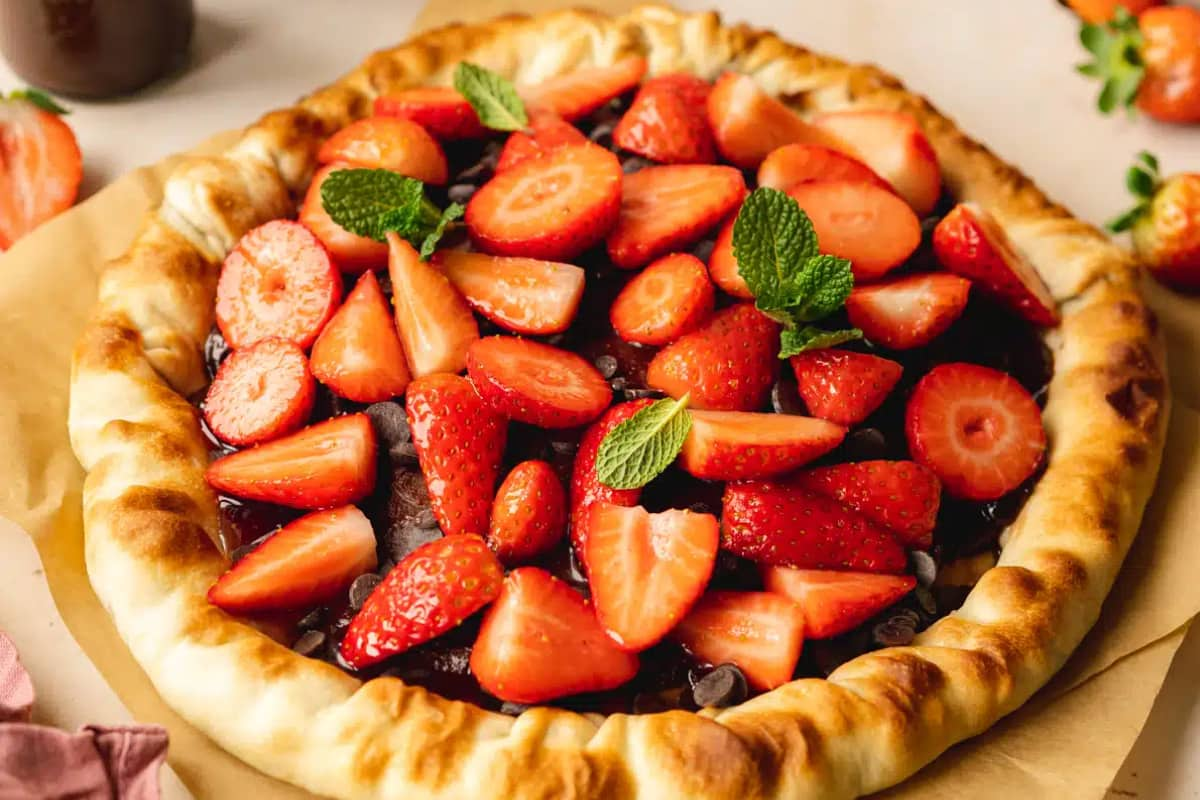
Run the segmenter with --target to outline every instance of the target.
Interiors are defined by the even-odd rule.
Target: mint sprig
[[[71,114],[69,110],[59,104],[48,94],[40,90],[32,88],[27,88],[11,91],[8,95],[9,99],[25,100],[45,111],[61,116]]]
[[[431,255],[449,224],[463,214],[463,207],[455,203],[442,211],[426,197],[423,182],[385,169],[346,169],[333,171],[321,185],[320,195],[323,208],[334,222],[349,232],[383,242],[388,231],[394,231],[420,249],[422,260]]]
[[[1118,6],[1112,20],[1102,24],[1085,23],[1081,28],[1079,36],[1081,44],[1093,56],[1091,61],[1076,66],[1077,71],[1086,76],[1103,79],[1103,86],[1097,101],[1098,109],[1107,114],[1119,107],[1132,108],[1145,73],[1145,65],[1141,54],[1144,38],[1138,26],[1137,18],[1122,6]]]
[[[1136,163],[1130,167],[1126,174],[1126,186],[1136,201],[1134,206],[1124,213],[1106,223],[1106,227],[1110,232],[1119,233],[1128,230],[1134,226],[1138,220],[1150,212],[1152,200],[1161,183],[1157,158],[1146,150],[1138,154]]]
[[[524,105],[513,84],[498,74],[470,62],[460,62],[456,68],[453,80],[454,87],[470,104],[483,125],[494,130],[513,131],[524,129],[529,123]]]
[[[427,260],[433,253],[449,225],[456,220],[462,217],[465,212],[465,206],[452,202],[442,213],[432,231],[426,235],[419,249],[420,260]]]
[[[668,398],[657,401],[640,410],[611,430],[601,443],[596,456],[596,475],[600,483],[615,489],[630,489],[642,487],[664,471],[675,459],[681,449],[693,422],[687,410],[689,396],[685,395],[678,400]]]
[[[785,359],[809,350],[829,348],[862,338],[863,334],[861,330],[854,328],[832,331],[828,331],[811,325],[807,325],[800,329],[786,328],[781,332],[781,346],[779,354],[779,359]]]

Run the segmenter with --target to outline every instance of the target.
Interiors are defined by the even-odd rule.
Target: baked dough
[[[722,26],[717,15],[646,6],[621,17],[571,11],[439,29],[372,56],[352,74],[287,109],[265,115],[224,157],[191,161],[177,170],[129,252],[104,272],[97,311],[74,354],[69,426],[73,447],[88,474],[83,497],[88,575],[126,643],[167,702],[221,745],[263,772],[337,798],[849,798],[900,782],[954,743],[981,732],[1026,701],[1060,667],[1094,622],[1137,529],[1159,466],[1169,408],[1163,348],[1155,320],[1138,291],[1139,268],[1102,234],[1051,202],[1027,179],[967,137],[924,100],[875,67],[847,65],[783,42],[770,32]],[[851,108],[905,109],[917,117],[937,152],[948,190],[991,211],[1062,302],[1063,324],[1046,335],[1056,363],[1044,417],[1050,445],[1048,469],[1005,537],[1000,563],[984,575],[961,608],[919,635],[912,646],[871,652],[840,667],[827,680],[801,679],[731,709],[605,717],[537,707],[513,719],[385,677],[363,683],[324,663],[305,658],[205,602],[204,592],[228,564],[219,551],[217,500],[203,479],[208,453],[189,395],[205,385],[200,346],[212,323],[215,279],[222,255],[251,226],[288,213],[309,178],[322,137],[366,112],[373,97],[414,84],[448,84],[453,65],[466,58],[526,83],[636,53],[647,56],[652,73],[688,69],[711,79],[727,68],[744,72],[803,112]]]

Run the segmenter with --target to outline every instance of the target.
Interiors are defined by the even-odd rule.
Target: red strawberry
[[[782,146],[793,143],[819,144],[833,146],[829,136],[803,119],[780,101],[764,92],[750,76],[726,72],[717,81],[708,97],[707,110],[709,121],[718,149],[726,159],[742,169],[756,169],[769,153]]]
[[[853,426],[865,420],[882,404],[900,378],[903,368],[899,363],[876,356],[835,349],[820,349],[804,352],[790,358],[790,363],[797,380],[799,394],[812,416],[847,426]]]
[[[673,73],[652,78],[640,88],[631,106],[613,130],[613,142],[622,149],[664,164],[691,163],[713,163],[716,157],[713,139],[707,122],[706,105],[711,86],[707,81],[689,73]]]
[[[588,138],[577,128],[554,113],[534,111],[529,114],[528,129],[510,134],[501,152],[494,171],[498,174],[526,160],[563,147],[588,143]]]
[[[409,385],[406,396],[406,409],[421,470],[426,480],[433,510],[444,534],[470,533],[483,534],[489,530],[489,516],[507,435],[506,421],[492,410],[479,396],[469,381],[458,375],[439,373],[417,378]]]
[[[439,636],[455,627],[498,596],[503,578],[503,569],[495,556],[477,535],[451,534],[420,546],[393,568],[367,599],[348,627],[340,648],[341,657],[354,669],[363,669]]]
[[[685,249],[696,242],[738,207],[747,192],[741,172],[731,167],[700,165],[672,165],[647,168],[625,177],[619,219],[608,237],[608,256],[618,268],[629,269],[639,267],[668,252]]]
[[[901,350],[923,346],[944,333],[962,313],[967,303],[970,287],[970,281],[951,274],[932,273],[913,275],[878,284],[854,288],[846,302],[846,310],[851,324],[861,329],[869,340],[884,347]]]
[[[1109,21],[1114,17],[1118,8],[1123,7],[1132,14],[1139,14],[1148,8],[1164,4],[1162,0],[1067,0],[1067,4],[1085,21],[1096,24],[1101,24]]]
[[[713,515],[673,509],[653,515],[640,506],[626,507],[603,503],[593,504],[590,512],[587,563],[594,565],[588,576],[598,620],[615,642],[624,650],[637,653],[658,642],[680,621],[704,590],[714,569],[719,539],[719,523]]]
[[[708,480],[727,480],[768,477],[788,472],[832,450],[840,444],[846,432],[841,426],[818,419],[783,414],[694,410],[690,412],[692,424],[679,457],[680,466],[694,476]]]
[[[471,197],[466,210],[465,221],[473,243],[480,249],[490,253],[568,262],[603,238],[616,222],[621,206],[622,171],[616,156],[600,147],[589,143],[559,148],[534,159],[529,159],[493,177]]]
[[[550,464],[544,461],[529,460],[515,466],[501,485],[494,499],[488,543],[505,565],[512,566],[532,559],[556,545],[566,531],[566,496],[563,486]]]
[[[452,87],[415,87],[377,98],[374,102],[374,114],[378,116],[397,117],[411,120],[420,125],[437,138],[445,141],[486,137],[488,132],[467,100]]]
[[[951,363],[937,366],[921,379],[910,398],[906,413],[906,432],[910,451],[915,459],[933,471],[952,495],[973,500],[989,500],[998,498],[1017,487],[1034,473],[1042,461],[1047,442],[1040,411],[1032,396],[1011,376],[991,368],[965,363]]]
[[[416,377],[442,372],[456,373],[465,368],[468,347],[479,338],[478,326],[467,303],[444,274],[428,263],[422,262],[414,248],[396,234],[388,232],[389,249],[388,268],[393,290],[393,300],[396,326],[410,372]]]
[[[334,171],[351,168],[350,164],[338,163],[320,168],[314,175],[299,211],[299,221],[316,235],[326,247],[339,269],[345,272],[356,273],[383,267],[387,263],[388,249],[385,243],[351,233],[335,223],[323,208],[320,195],[320,188],[326,178]]]
[[[539,703],[570,695],[616,688],[633,678],[639,669],[638,656],[621,650],[610,640],[592,612],[591,604],[567,584],[538,568],[524,566],[507,574],[499,596],[486,614],[470,656],[470,669],[484,690],[501,699],[521,703]]]
[[[814,144],[793,143],[778,148],[770,152],[759,167],[757,177],[757,185],[787,191],[799,184],[814,181],[851,181],[868,183],[891,192],[891,186],[861,161],[832,148]]]
[[[300,430],[286,437],[223,457],[212,463],[206,472],[206,480],[217,491],[244,499],[255,500],[301,509],[328,508],[354,502],[370,494],[374,486],[376,466],[376,438],[369,418],[362,413],[333,418]]]
[[[453,250],[437,252],[433,259],[474,310],[507,330],[532,335],[547,335],[565,331],[574,319],[585,287],[585,274],[583,269],[572,265],[540,260],[497,256]]]
[[[941,485],[934,473],[926,467],[911,461],[887,461],[879,460],[840,464],[808,470],[797,475],[791,482],[807,491],[830,497],[876,523],[892,530],[906,547],[926,549],[932,545],[932,537],[940,502]]]
[[[647,61],[640,57],[628,57],[610,65],[579,68],[537,84],[518,87],[518,91],[530,109],[550,112],[572,122],[588,115],[613,99],[629,91],[639,83],[647,70]]]
[[[377,568],[376,541],[370,522],[362,512],[353,506],[343,507],[312,513],[290,522],[232,566],[209,590],[208,598],[211,603],[233,614],[308,608],[327,602],[343,592],[355,578]]]
[[[292,343],[281,339],[265,339],[229,355],[221,365],[207,393],[204,404],[205,421],[214,435],[226,443],[242,446],[274,439],[298,429],[307,422],[315,399],[315,386],[308,361],[302,350]]]
[[[0,99],[0,252],[38,225],[71,206],[75,201],[82,176],[82,161],[77,141],[70,127],[58,115],[39,108],[25,99]]]
[[[471,381],[482,397],[500,413],[511,419],[545,428],[571,428],[596,420],[612,402],[612,391],[607,382],[591,364],[575,353],[530,340],[513,337],[495,336],[479,340],[469,350],[467,368]]]
[[[217,287],[216,320],[227,343],[234,348],[244,347],[266,338],[284,338],[304,349],[309,348],[337,307],[342,295],[341,277],[328,252],[318,238],[302,224],[286,220],[275,220],[248,231],[224,260]]]
[[[388,169],[424,182],[440,185],[446,183],[448,175],[447,161],[440,145],[421,125],[404,118],[376,116],[358,120],[336,132],[323,144],[318,153],[318,162],[324,164],[346,162],[357,167],[377,169]]]
[[[697,659],[715,665],[732,662],[741,670],[752,687],[764,691],[776,688],[791,680],[802,649],[804,637],[804,615],[796,604],[781,595],[767,592],[716,591],[704,595],[672,635]]]
[[[312,352],[312,372],[315,377],[337,395],[356,402],[367,403],[379,402],[402,394],[411,378],[387,301],[373,272],[366,272],[316,340]]]
[[[722,227],[715,241],[708,265],[711,279],[721,290],[735,297],[743,299],[755,299],[753,294],[739,272],[733,249],[733,229],[736,219],[734,214]]]
[[[764,564],[821,569],[853,569],[872,572],[902,572],[907,562],[904,550],[891,532],[876,525],[867,518],[824,496],[809,492],[789,482],[739,481],[726,485],[722,518],[723,532],[722,547],[736,555]]]
[[[776,374],[779,326],[757,311],[751,303],[744,303],[719,311],[704,326],[678,339],[657,353],[647,368],[646,383],[678,399],[690,391],[692,408],[740,411],[755,411],[764,404]]]
[[[762,570],[765,589],[791,599],[801,608],[805,622],[805,637],[811,639],[826,639],[852,630],[908,594],[916,585],[916,579],[909,575],[898,576],[851,572],[794,569],[783,567],[769,567]]]
[[[936,225],[933,237],[933,246],[938,259],[946,269],[972,280],[977,287],[994,297],[1027,320],[1037,325],[1052,326],[1058,324],[1059,316],[1055,300],[1034,268],[1012,245],[1004,231],[988,213],[975,204],[960,203]]]
[[[1132,222],[1132,238],[1134,253],[1156,279],[1169,286],[1189,292],[1200,291],[1200,172],[1176,174],[1159,181],[1156,174],[1149,198],[1138,198],[1148,203]]]
[[[650,345],[665,344],[698,327],[712,314],[715,298],[715,292],[704,264],[691,254],[676,253],[657,260],[628,282],[615,299],[610,309],[610,320],[616,333],[626,341]]]

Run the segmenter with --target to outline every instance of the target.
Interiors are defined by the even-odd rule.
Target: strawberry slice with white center
[[[694,476],[707,480],[728,480],[769,477],[791,471],[832,450],[840,444],[845,435],[845,428],[820,419],[772,413],[691,410],[692,423],[679,457],[680,467]]]
[[[358,167],[376,169],[388,169],[424,182],[439,185],[446,183],[448,175],[447,161],[440,145],[422,126],[410,120],[396,117],[377,117],[358,120],[336,132],[323,144],[318,153],[318,162],[324,164],[346,162]]]
[[[896,350],[910,349],[926,345],[944,333],[962,314],[969,298],[970,282],[956,275],[940,273],[914,275],[882,283],[854,288],[845,303],[850,323],[863,331],[867,339],[881,346]]]
[[[801,608],[805,622],[805,637],[811,639],[825,639],[845,633],[857,627],[884,609],[896,603],[916,587],[916,579],[911,576],[881,575],[870,573],[794,569],[783,567],[768,567],[763,570],[764,587],[769,591],[789,598]]]
[[[869,167],[853,157],[832,148],[814,144],[793,143],[778,148],[770,152],[759,167],[757,175],[758,186],[787,191],[799,184],[814,181],[851,181],[868,183],[891,192],[891,186]]]
[[[883,403],[901,377],[903,369],[899,363],[873,355],[835,349],[819,349],[801,353],[790,358],[790,364],[796,377],[799,394],[811,415],[846,426],[853,426],[865,420]]]
[[[715,299],[715,291],[703,263],[689,253],[675,253],[655,261],[625,285],[610,307],[610,319],[616,333],[626,341],[649,345],[663,345],[698,327],[712,315]]]
[[[710,124],[718,149],[726,159],[742,169],[756,169],[768,154],[782,146],[796,142],[832,146],[831,137],[803,119],[779,100],[768,94],[749,76],[727,72],[717,80],[708,98],[707,109]]]
[[[585,270],[573,265],[534,259],[497,256],[452,250],[437,252],[431,261],[440,268],[475,311],[504,328],[513,332],[534,335],[548,335],[565,331],[574,319],[585,287]]]
[[[465,368],[468,347],[479,338],[478,325],[467,302],[445,275],[432,265],[422,261],[413,246],[390,231],[387,235],[389,248],[388,269],[392,285],[395,322],[408,366],[413,376],[418,377],[441,372],[456,373]]]
[[[953,363],[938,365],[920,380],[910,398],[906,413],[906,432],[910,450],[915,460],[930,468],[953,496],[974,500],[994,500],[1016,488],[1033,474],[1042,462],[1047,443],[1040,410],[1031,395],[1011,376],[994,369],[968,363]]]
[[[4,251],[15,241],[38,225],[74,204],[82,177],[81,153],[72,130],[59,116],[22,99],[0,99],[0,251]]]
[[[374,115],[408,119],[420,125],[436,138],[445,141],[480,138],[486,137],[489,132],[481,123],[475,111],[465,97],[451,87],[415,87],[377,98],[374,102]]]
[[[555,114],[548,112],[534,111],[528,114],[529,122],[526,130],[512,132],[506,141],[493,172],[500,173],[526,160],[563,147],[588,143],[588,139],[579,129]]]
[[[320,194],[321,186],[331,173],[338,170],[353,168],[349,163],[339,162],[321,168],[315,173],[299,210],[299,221],[317,236],[333,258],[338,269],[350,273],[355,273],[382,268],[387,264],[388,248],[386,243],[352,233],[334,222],[323,207]]]
[[[657,643],[680,621],[702,593],[712,573],[718,549],[719,524],[715,516],[683,510],[672,510],[651,514],[640,506],[628,507],[599,503],[592,506],[590,514],[587,563],[593,566],[589,574],[589,582],[598,620],[615,642],[624,650],[636,653]]]
[[[592,113],[611,100],[620,96],[637,86],[647,71],[647,61],[640,57],[628,57],[611,65],[580,68],[534,85],[521,85],[517,91],[530,109],[551,112],[570,122],[575,121]]]
[[[940,502],[941,484],[931,469],[911,461],[874,460],[840,464],[809,470],[798,474],[791,480],[794,484],[812,492],[832,498],[861,514],[876,523],[891,529],[905,546],[920,549],[930,548]]]
[[[203,406],[205,420],[213,434],[224,442],[241,446],[267,441],[295,431],[308,421],[315,399],[315,386],[307,358],[296,344],[280,339],[265,339],[250,346],[233,352],[222,363],[207,393]]]
[[[735,214],[723,225],[715,241],[708,265],[711,279],[721,290],[737,298],[752,300],[754,296],[738,270],[738,266],[733,249],[733,230],[736,219]]]

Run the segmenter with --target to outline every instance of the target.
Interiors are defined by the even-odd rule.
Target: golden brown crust
[[[74,354],[70,424],[73,445],[88,474],[84,500],[89,575],[123,637],[166,701],[226,748],[269,774],[335,797],[611,798],[847,798],[874,791],[904,779],[952,744],[982,731],[1024,702],[1058,669],[1094,622],[1138,525],[1156,477],[1168,413],[1163,344],[1136,286],[1137,267],[1101,234],[1051,202],[1027,179],[957,130],[953,123],[878,68],[847,65],[784,43],[771,33],[721,25],[715,14],[687,14],[651,6],[614,19],[591,12],[565,12],[440,29],[372,57],[347,77],[289,109],[268,114],[223,158],[193,161],[174,175],[163,202],[126,256],[111,265],[103,278],[98,311]],[[218,535],[215,499],[201,477],[208,458],[194,408],[184,399],[204,384],[199,348],[211,322],[216,263],[243,231],[284,212],[308,179],[322,137],[366,111],[374,95],[412,84],[448,82],[451,66],[464,57],[528,82],[590,63],[607,63],[632,52],[646,55],[654,72],[685,68],[710,77],[727,68],[746,72],[803,111],[901,107],[915,114],[935,147],[949,190],[990,210],[1042,274],[1063,306],[1063,325],[1048,336],[1056,366],[1044,418],[1050,441],[1049,466],[1021,514],[1006,533],[1000,563],[984,574],[962,608],[921,634],[912,646],[873,652],[845,664],[825,680],[801,680],[724,711],[601,717],[541,708],[512,719],[385,678],[362,684],[330,666],[301,657],[205,603],[204,592],[226,564],[212,543]]]

